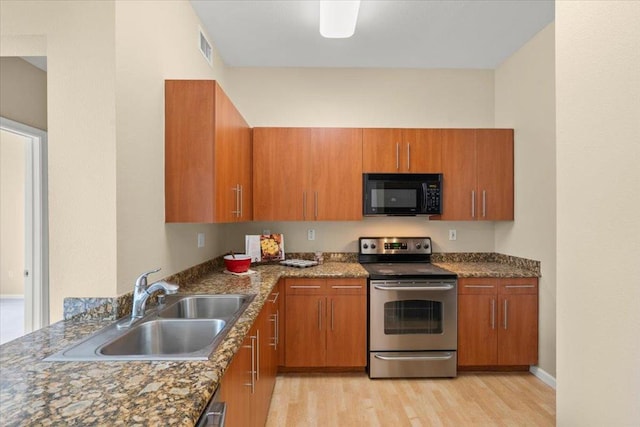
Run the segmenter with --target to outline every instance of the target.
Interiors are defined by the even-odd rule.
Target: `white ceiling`
[[[231,0],[191,0],[192,6],[202,21],[212,42],[225,63],[230,66],[267,67],[347,67],[402,68],[471,68],[494,69],[554,19],[554,0],[362,0],[355,35],[347,39],[325,39],[319,35],[319,0]]]

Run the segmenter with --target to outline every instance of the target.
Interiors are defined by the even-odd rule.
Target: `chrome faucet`
[[[175,294],[180,286],[163,281],[156,282],[147,287],[147,277],[151,274],[160,271],[160,268],[141,274],[136,280],[133,295],[133,305],[130,319],[118,325],[119,328],[126,328],[131,326],[136,321],[144,316],[146,303],[149,297],[156,291],[164,291],[165,294]]]

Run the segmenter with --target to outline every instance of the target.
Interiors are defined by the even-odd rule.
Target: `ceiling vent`
[[[213,53],[211,45],[204,34],[201,28],[199,28],[199,48],[202,54],[210,65],[212,65],[213,59]]]

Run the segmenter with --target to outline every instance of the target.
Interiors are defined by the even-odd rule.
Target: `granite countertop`
[[[433,262],[434,265],[456,273],[459,278],[478,277],[512,278],[525,277],[538,277],[541,275],[536,271],[525,268],[497,262]]]
[[[183,294],[256,294],[255,298],[216,350],[207,361],[115,362],[43,362],[42,359],[80,340],[114,321],[110,320],[79,318],[62,321],[0,346],[0,424],[9,426],[54,425],[90,425],[131,426],[159,425],[168,426],[192,426],[197,420],[263,306],[271,291],[280,278],[293,277],[337,278],[344,277],[367,277],[367,273],[360,264],[352,262],[327,262],[321,265],[303,269],[273,265],[251,266],[256,274],[245,276],[235,276],[222,273],[220,268],[195,280],[185,282],[179,292]],[[526,263],[522,264],[494,256],[458,254],[433,259],[434,264],[454,272],[463,277],[538,277],[540,272]]]
[[[217,272],[211,273],[180,289],[180,293],[193,294],[222,294],[227,293],[256,294],[255,298],[208,361],[167,362],[43,362],[42,359],[70,345],[114,321],[77,319],[62,321],[0,346],[0,424],[9,426],[54,425],[84,425],[139,426],[151,425],[192,426],[197,420],[274,286],[282,277],[368,277],[366,272],[358,263],[326,263],[318,266],[302,269],[274,265],[252,266],[256,274],[238,277]]]

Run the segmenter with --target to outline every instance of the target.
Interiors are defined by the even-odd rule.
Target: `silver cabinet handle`
[[[332,298],[331,303],[331,329],[333,332],[334,328],[334,301]]]
[[[243,216],[243,186],[239,184],[239,191],[240,195],[239,200],[239,210],[240,212],[239,217],[242,218]]]
[[[279,296],[279,292],[276,292],[271,295],[275,295],[274,296],[273,300],[269,300],[270,303],[276,303]]]
[[[386,355],[375,354],[374,357],[381,360],[390,361],[412,361],[429,360],[433,361],[442,360],[449,360],[453,358],[453,354],[451,352],[447,352],[436,355],[431,355],[433,356],[425,355],[397,356],[384,356]]]
[[[251,394],[255,394],[255,376],[256,372],[255,361],[255,342],[256,338],[255,336],[251,336],[250,338],[251,342],[250,346],[244,346],[244,348],[250,348],[251,350],[251,368],[250,372],[251,376],[251,380],[249,384],[243,384],[250,387],[251,387]]]
[[[491,328],[494,329],[495,329],[495,299],[492,299],[491,302]]]
[[[533,288],[536,286],[534,285],[505,285],[505,288]]]
[[[279,310],[276,310],[276,348],[279,344]]]
[[[486,190],[483,190],[482,195],[482,214],[483,218],[486,218]]]
[[[464,285],[465,288],[494,288],[494,285]]]
[[[321,326],[322,319],[321,316],[322,302],[319,298],[318,303],[318,329],[320,330],[322,329]]]
[[[332,289],[360,289],[363,287],[360,285],[332,285]]]
[[[277,314],[272,314],[269,321],[274,323],[274,331],[273,336],[271,339],[272,342],[268,345],[277,348]]]
[[[318,289],[321,287],[318,285],[294,285],[290,286],[290,289]]]
[[[400,165],[399,164],[399,143],[396,143],[396,170],[399,170]]]
[[[407,171],[410,171],[410,143],[407,143]]]
[[[256,381],[259,381],[260,369],[260,334],[258,329],[256,332]]]
[[[374,285],[375,289],[383,290],[396,291],[431,291],[450,290],[455,289],[453,285],[438,286],[428,287],[400,287],[388,286]]]
[[[303,213],[303,220],[306,220],[306,192],[307,191],[303,192]]]
[[[475,218],[475,192],[476,191],[472,190],[471,195],[472,208],[471,210],[472,218]]]
[[[316,219],[317,221],[318,215],[318,191],[315,191],[314,194],[314,219]]]
[[[232,188],[232,190],[235,194],[235,205],[234,207],[235,209],[231,211],[233,215],[233,216],[238,217],[239,215],[238,205],[239,205],[238,199],[239,195],[238,186],[237,184],[236,186]]]
[[[504,329],[507,330],[508,328],[508,301],[506,298],[504,301]]]

